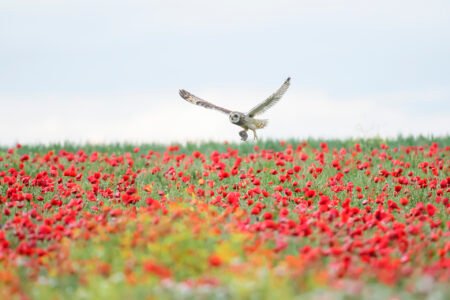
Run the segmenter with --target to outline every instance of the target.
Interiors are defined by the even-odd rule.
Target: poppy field
[[[17,145],[11,148],[0,148],[0,299],[342,299],[449,299],[450,259],[450,137],[434,138],[412,138],[329,141],[275,141],[235,144],[139,145],[70,145],[38,146]]]

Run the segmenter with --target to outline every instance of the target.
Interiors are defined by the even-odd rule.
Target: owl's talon
[[[240,131],[239,134],[241,138],[242,141],[247,141],[248,135],[246,131],[244,130],[242,131]]]
[[[254,131],[253,129],[254,141],[257,141],[258,139],[255,129]]]

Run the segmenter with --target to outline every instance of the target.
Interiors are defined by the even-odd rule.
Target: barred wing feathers
[[[180,96],[187,101],[193,104],[204,107],[204,108],[213,109],[220,111],[228,115],[231,111],[225,108],[218,106],[200,98],[192,94],[187,91],[183,89],[179,91]]]
[[[279,89],[269,97],[261,103],[259,104],[251,110],[249,111],[248,116],[251,117],[264,113],[264,112],[278,102],[282,97],[289,87],[290,85],[290,77],[285,80],[285,81]]]

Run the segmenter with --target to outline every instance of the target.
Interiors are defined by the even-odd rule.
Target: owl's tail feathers
[[[257,129],[261,129],[267,126],[268,122],[268,120],[266,119],[255,119],[255,124],[257,128]]]

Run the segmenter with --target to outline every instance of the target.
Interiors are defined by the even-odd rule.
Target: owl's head
[[[241,118],[241,114],[238,112],[232,112],[229,114],[229,118],[232,123],[236,124],[240,122]]]

